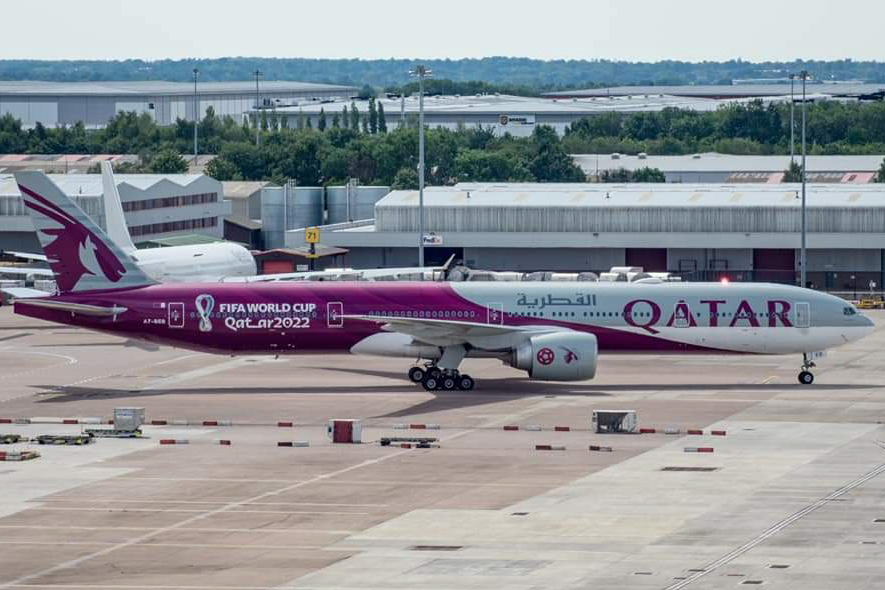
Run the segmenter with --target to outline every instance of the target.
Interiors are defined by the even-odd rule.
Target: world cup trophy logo
[[[208,332],[212,331],[211,314],[213,310],[215,301],[213,296],[209,294],[202,294],[196,297],[195,302],[196,310],[200,320],[199,323],[199,330],[202,332]]]

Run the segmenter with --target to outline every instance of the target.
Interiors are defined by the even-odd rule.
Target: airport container
[[[114,423],[114,430],[119,431],[133,431],[139,429],[145,422],[145,411],[143,407],[119,407],[114,409],[113,419]]]
[[[638,423],[635,410],[595,410],[592,415],[592,430],[596,433],[635,433],[637,429]]]
[[[329,437],[333,443],[361,443],[361,421],[357,419],[330,419],[327,431]]]

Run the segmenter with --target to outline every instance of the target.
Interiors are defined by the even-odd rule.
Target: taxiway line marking
[[[477,485],[477,481],[463,482],[453,482],[449,481],[439,482],[401,481],[393,480],[338,480],[334,481],[324,481],[323,484],[346,485],[383,485],[387,486],[393,485],[428,486],[451,486],[460,487]],[[312,480],[273,480],[210,478],[164,478],[119,476],[110,481],[125,480],[137,480],[183,482],[192,481],[243,483],[306,483]],[[522,488],[534,488],[544,484],[502,483],[496,482],[481,484],[487,486]],[[461,435],[471,433],[466,431]]]
[[[353,549],[345,549],[327,548],[321,545],[254,545],[246,544],[236,545],[156,542],[157,543],[144,543],[136,544],[135,547],[182,548],[240,549],[255,549],[270,550],[274,549],[295,550],[328,550],[353,553]],[[58,546],[112,546],[117,544],[111,542],[93,541],[0,541],[0,545]]]
[[[405,449],[381,457],[367,460],[347,467],[323,474],[242,500],[225,505],[209,511],[194,515],[171,525],[159,528],[147,533],[93,552],[14,579],[0,584],[0,588],[8,588],[26,583],[47,575],[71,568],[90,560],[107,555],[115,551],[136,545],[172,531],[182,528],[190,524],[230,511],[235,508],[239,507],[297,489],[316,482],[322,481],[372,465],[378,464],[409,453],[411,449]]]
[[[294,528],[281,529],[259,528],[254,529],[236,528],[203,528],[195,527],[182,529],[189,532],[224,533],[230,532],[237,533],[258,533],[262,534],[269,533],[303,533],[337,535],[353,535],[360,531],[346,530],[314,529]],[[72,530],[95,531],[153,531],[156,527],[138,527],[116,526],[111,527],[99,526],[33,525],[0,525],[0,529],[29,530]]]
[[[86,504],[91,503],[96,503],[107,504],[111,503],[128,504],[136,504],[140,503],[151,504],[174,504],[197,505],[206,505],[227,504],[235,500],[202,501],[184,500],[141,500],[135,499],[129,500],[125,500],[114,498],[98,499],[94,498],[84,499],[74,499],[52,498],[36,500],[41,503],[69,502]],[[258,502],[250,504],[250,506],[284,506],[288,505],[299,506],[344,507],[389,507],[389,504],[343,503],[295,502]]]
[[[132,512],[161,513],[204,513],[206,510],[194,509],[186,509],[142,508],[127,508],[123,507],[119,508],[77,507],[57,507],[35,506],[28,509],[40,511],[101,512],[109,513]],[[344,515],[367,516],[373,513],[365,512],[325,511],[283,511],[261,510],[240,510],[235,507],[227,510],[229,513],[240,514],[297,514],[320,515],[335,515],[339,516]]]
[[[770,527],[749,541],[711,563],[705,566],[683,580],[668,586],[664,590],[680,590],[693,582],[727,564],[754,548],[800,519],[816,511],[861,485],[885,472],[885,463],[877,467],[840,488],[814,503],[809,505]]]

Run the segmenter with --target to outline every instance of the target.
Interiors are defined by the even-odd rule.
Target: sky
[[[739,58],[749,61],[791,61],[795,59],[844,59],[885,61],[881,27],[885,19],[885,3],[880,0],[806,0],[797,3],[780,0],[602,0],[525,2],[489,0],[430,2],[419,0],[353,1],[349,0],[301,1],[262,0],[257,2],[157,0],[144,1],[120,0],[47,0],[33,1],[11,0],[3,2],[0,59],[155,59],[208,58],[228,56],[356,58],[450,58],[508,56],[548,59],[578,59],[719,61]]]

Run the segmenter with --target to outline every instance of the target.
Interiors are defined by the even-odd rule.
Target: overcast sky
[[[807,0],[787,3],[781,0],[601,0],[509,2],[482,0],[413,1],[265,0],[248,2],[187,0],[11,0],[3,3],[0,58],[74,59],[171,58],[237,56],[289,57],[440,58],[519,56],[547,59],[616,59],[632,61],[684,60],[695,61],[741,58],[749,61],[815,59],[885,60],[882,26],[885,21],[885,3],[880,0]]]

